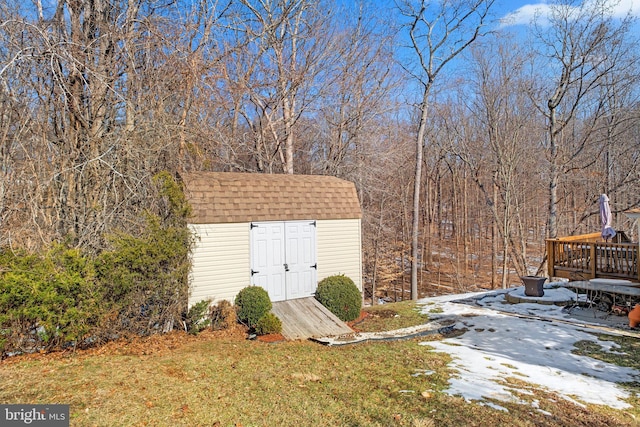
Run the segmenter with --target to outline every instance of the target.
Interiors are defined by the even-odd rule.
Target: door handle
[[[285,271],[289,271],[289,268],[287,263],[284,264]]]
[[[254,271],[256,270],[251,269],[251,276],[253,276],[255,274],[259,273],[259,271]]]

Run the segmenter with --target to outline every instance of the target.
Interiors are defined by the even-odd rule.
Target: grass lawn
[[[428,315],[422,313],[417,309],[414,301],[405,301],[397,303],[377,305],[364,308],[365,317],[355,322],[352,326],[356,329],[362,332],[376,332],[392,330],[418,325],[426,323],[429,319]]]
[[[500,402],[507,412],[476,404],[443,393],[452,374],[447,368],[448,357],[444,354],[430,352],[428,347],[419,345],[425,339],[329,347],[310,342],[283,342],[272,344],[244,339],[244,333],[214,332],[207,331],[195,337],[180,333],[109,344],[101,348],[82,352],[18,357],[0,362],[0,403],[70,403],[72,426],[406,426],[599,426],[633,425],[638,406],[632,411],[616,411],[600,407],[582,407],[537,390],[515,379],[507,381],[521,386],[523,400],[540,400],[540,408]],[[396,314],[387,318],[408,325],[419,320],[411,316],[417,313],[411,304],[404,303],[396,307],[390,305],[370,310],[395,310]],[[359,324],[364,327],[379,328],[379,319],[373,315]]]

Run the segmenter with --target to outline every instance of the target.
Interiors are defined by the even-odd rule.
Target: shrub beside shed
[[[232,301],[240,290],[251,284],[265,288],[273,302],[313,296],[319,280],[335,274],[343,274],[351,278],[362,293],[361,218],[361,211],[354,183],[333,177],[310,175],[280,175],[226,172],[197,172],[183,175],[187,198],[194,211],[189,226],[197,239],[192,255],[191,288],[189,306],[203,299]]]

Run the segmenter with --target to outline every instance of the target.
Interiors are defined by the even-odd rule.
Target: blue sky
[[[492,20],[497,28],[514,35],[516,40],[526,38],[527,28],[536,16],[542,17],[538,24],[544,25],[543,17],[549,9],[549,5],[558,2],[558,0],[495,0],[492,10]],[[612,8],[613,16],[622,17],[631,12],[635,17],[640,18],[640,0],[560,0],[564,1],[570,1],[575,5],[594,3],[601,4],[608,3]],[[396,4],[406,1],[412,1],[417,5],[420,0],[360,0],[365,7],[377,7],[376,14],[384,22],[397,14],[393,10]],[[455,78],[457,72],[465,73],[465,59],[463,55],[453,60],[446,68],[444,75]],[[411,64],[415,61],[414,53],[410,49],[397,49],[395,53],[397,58],[409,68],[413,68]],[[338,0],[347,5],[359,0]],[[409,89],[404,95],[410,97],[414,92]],[[406,37],[405,33],[401,33],[400,38]]]

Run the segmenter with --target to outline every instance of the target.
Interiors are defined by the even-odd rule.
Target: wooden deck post
[[[554,275],[555,269],[554,270],[555,259],[554,250],[554,246],[553,242],[549,239],[546,240],[547,252],[547,273],[549,278],[551,279]]]
[[[597,253],[596,246],[595,242],[590,245],[590,261],[591,279],[596,278],[597,264],[597,258],[596,260]]]

